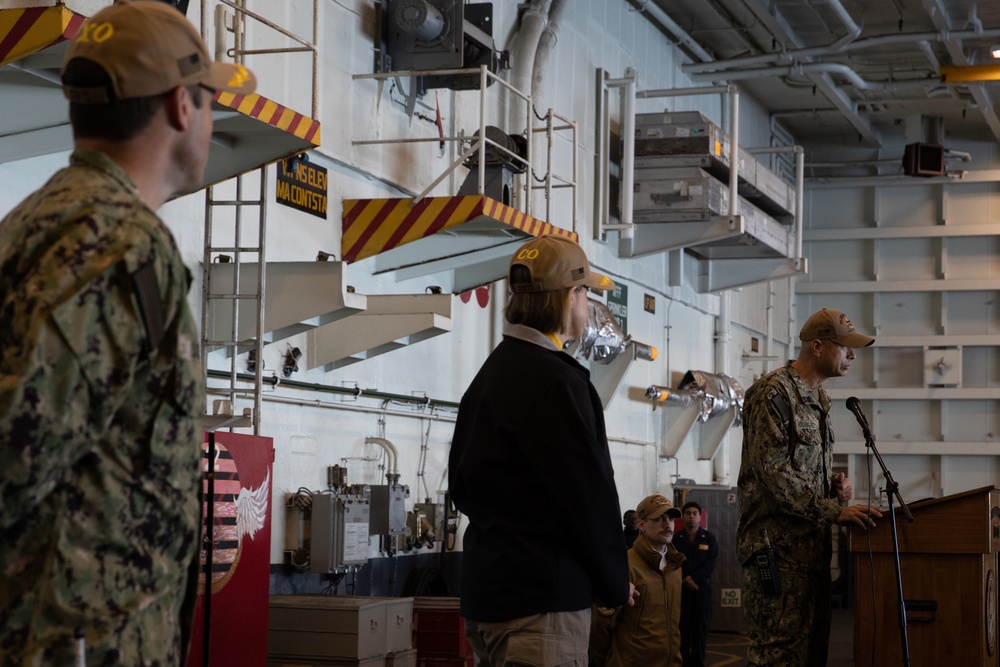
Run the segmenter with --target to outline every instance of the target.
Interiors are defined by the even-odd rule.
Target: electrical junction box
[[[387,485],[371,486],[371,508],[369,532],[376,535],[401,535],[405,533],[406,527],[406,519],[405,500],[409,494],[409,488],[404,485],[393,484]]]
[[[441,541],[445,535],[444,516],[444,505],[439,503],[414,503],[414,512],[418,513],[422,513],[427,522],[432,527],[435,541]]]
[[[371,510],[371,503],[368,487],[360,487],[347,493],[329,493],[317,494],[312,497],[310,553],[310,570],[315,573],[327,573],[343,571],[348,567],[362,565],[368,561],[368,556]]]

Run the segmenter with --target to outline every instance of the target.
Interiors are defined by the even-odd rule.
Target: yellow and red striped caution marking
[[[533,236],[561,235],[578,242],[578,234],[547,223],[483,195],[425,198],[414,204],[413,198],[359,199],[345,199],[343,205],[341,257],[348,262],[358,261],[480,217],[488,217],[525,232]]]
[[[0,10],[0,66],[25,57],[59,42],[74,38],[87,17],[76,13],[63,6],[37,7]],[[217,102],[318,146],[320,142],[320,122],[259,95],[239,95],[219,91],[214,97]]]
[[[79,30],[86,18],[69,10],[63,6],[35,7],[0,10],[0,66],[30,55],[59,42],[73,38]]]
[[[316,147],[320,144],[320,123],[304,115],[257,94],[243,95],[220,91],[215,94],[214,99],[217,103],[232,109],[282,130],[292,135],[310,142]]]

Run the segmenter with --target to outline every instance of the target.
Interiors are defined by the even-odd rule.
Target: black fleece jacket
[[[484,364],[461,400],[449,461],[449,485],[456,507],[470,519],[465,533],[461,590],[461,615],[477,621],[502,621],[540,613],[583,610],[595,602],[613,608],[626,602],[629,590],[627,556],[622,540],[619,504],[606,436],[602,405],[585,368],[565,353],[546,346],[537,331],[513,326]]]

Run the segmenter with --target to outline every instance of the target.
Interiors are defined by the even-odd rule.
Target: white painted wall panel
[[[909,227],[915,225],[934,224],[941,219],[940,202],[940,186],[927,185],[890,188],[882,188],[877,191],[877,221],[879,227]]]
[[[871,226],[874,218],[871,191],[862,189],[827,188],[821,189],[806,189],[804,198],[805,214],[804,229],[848,229]]]
[[[949,188],[945,208],[945,221],[950,225],[996,224],[1000,218],[1000,199],[998,199],[998,184],[994,183],[969,184],[959,188]],[[977,154],[981,154],[981,149],[977,148]]]
[[[946,297],[947,310],[946,323],[946,333],[951,334],[997,334],[1000,330],[1000,292],[990,290],[969,292],[949,292]]]
[[[933,279],[939,276],[939,239],[885,239],[877,242],[878,265],[876,274],[880,280],[922,280]]]
[[[880,348],[876,350],[872,347],[872,352],[877,360],[878,378],[881,386],[918,388],[924,386],[924,354],[922,348],[908,348]],[[868,354],[867,350],[863,353]]]

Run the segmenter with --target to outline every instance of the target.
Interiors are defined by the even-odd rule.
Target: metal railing
[[[414,204],[418,203],[468,159],[478,153],[477,193],[482,195],[485,191],[486,169],[486,151],[489,146],[523,169],[525,174],[524,182],[519,186],[525,204],[518,209],[533,216],[532,195],[533,190],[545,190],[545,221],[553,224],[551,206],[553,190],[570,189],[572,200],[570,229],[576,231],[578,167],[577,123],[550,110],[542,119],[546,124],[541,127],[530,127],[522,130],[526,140],[526,156],[520,156],[486,136],[487,87],[494,81],[515,98],[515,104],[525,104],[527,118],[534,117],[532,98],[499,77],[484,65],[480,68],[383,72],[352,75],[355,80],[369,79],[382,80],[408,77],[445,75],[480,74],[478,135],[470,136],[403,137],[385,139],[353,140],[352,145],[371,145],[444,142],[457,142],[469,145],[449,166],[414,197]],[[572,151],[572,175],[568,177],[555,174],[552,168],[554,142],[559,133],[568,131],[571,135]],[[547,139],[543,176],[535,178],[533,145],[532,136],[543,133]],[[542,185],[531,185],[533,177]],[[554,119],[561,121],[559,125],[554,124]]]

